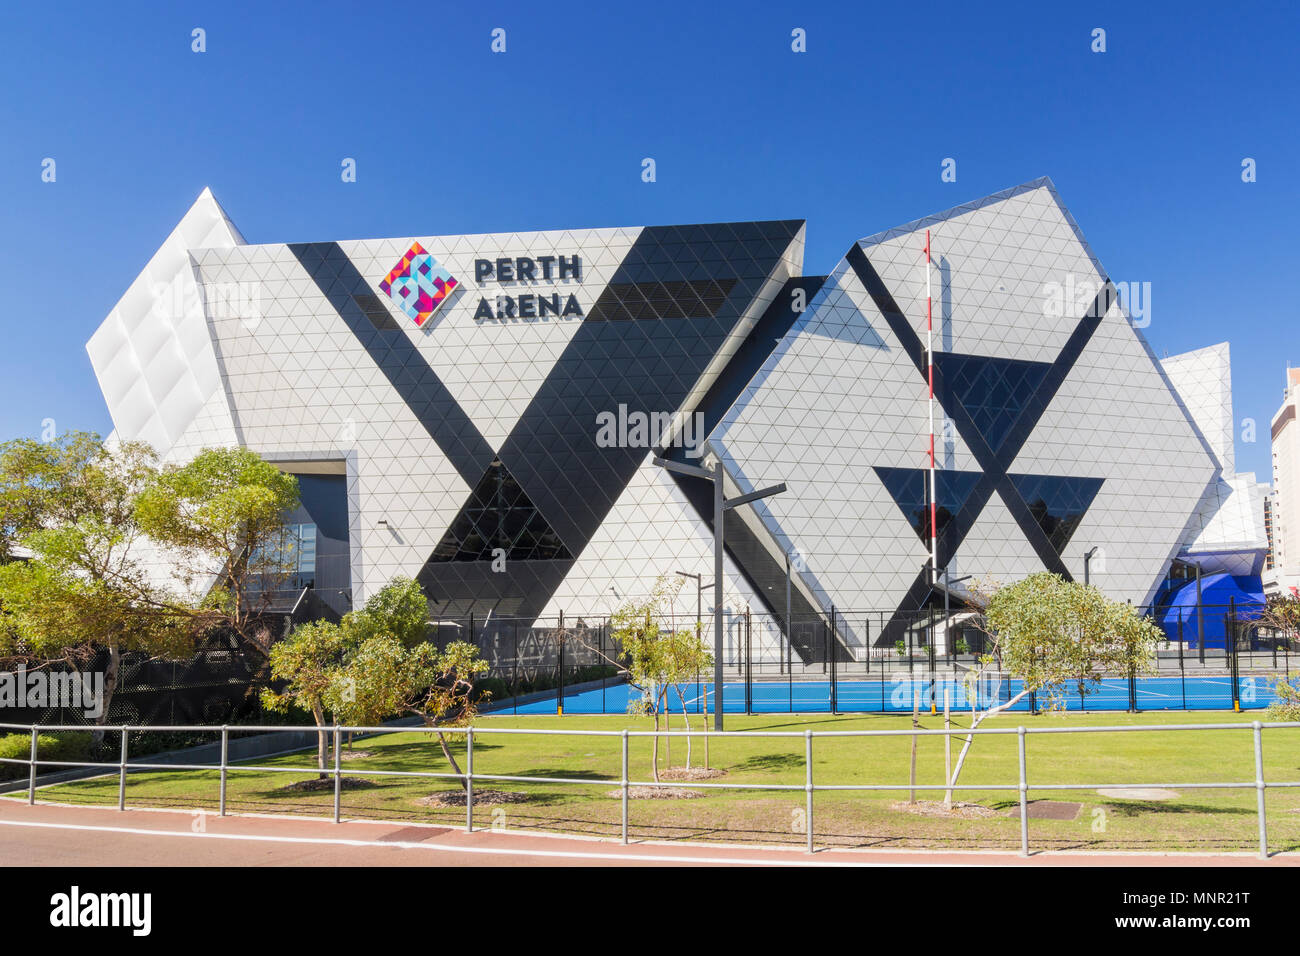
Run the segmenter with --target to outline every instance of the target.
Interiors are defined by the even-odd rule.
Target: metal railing
[[[1258,856],[1268,859],[1266,789],[1300,788],[1300,781],[1265,781],[1263,761],[1263,730],[1300,729],[1300,722],[1255,722],[1245,723],[1061,727],[1005,727],[983,728],[802,731],[735,731],[707,733],[708,738],[779,738],[804,740],[804,780],[803,784],[690,782],[691,789],[804,792],[807,852],[814,853],[814,795],[818,792],[880,791],[1010,791],[1018,793],[1021,856],[1029,856],[1028,804],[1030,791],[1131,790],[1154,788],[1207,789],[1254,789],[1257,795]],[[39,759],[38,734],[42,731],[86,731],[82,725],[21,725],[0,723],[0,730],[29,731],[31,742],[29,758],[0,758],[0,763],[28,765],[28,804],[36,805],[37,766],[118,769],[118,810],[126,810],[126,779],[129,771],[219,770],[219,815],[227,816],[227,778],[231,771],[330,775],[333,779],[333,823],[342,821],[342,774],[340,746],[343,734],[369,735],[399,733],[463,735],[466,739],[466,760],[464,772],[348,768],[350,775],[452,779],[462,782],[466,798],[465,832],[474,831],[474,787],[476,781],[606,787],[615,782],[621,790],[621,843],[629,844],[629,801],[632,788],[676,787],[680,782],[633,781],[629,775],[629,741],[635,738],[688,737],[687,731],[615,731],[536,728],[456,727],[360,727],[337,725],[321,728],[298,726],[114,726],[100,729],[122,735],[118,762]],[[1027,737],[1054,734],[1251,730],[1253,739],[1254,779],[1245,781],[1142,783],[1029,783]],[[865,737],[965,737],[970,736],[1017,736],[1018,783],[998,784],[917,784],[815,783],[813,777],[814,740]],[[486,735],[521,735],[618,738],[621,742],[621,775],[618,779],[523,776],[474,772],[474,739]],[[228,759],[230,731],[241,733],[317,732],[332,735],[333,767],[291,767],[233,763]],[[221,733],[219,764],[193,764],[128,762],[128,733],[145,731]]]

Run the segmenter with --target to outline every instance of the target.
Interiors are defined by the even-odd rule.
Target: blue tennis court
[[[941,711],[947,690],[954,710],[970,709],[967,684],[950,676],[920,677],[901,675],[895,678],[839,679],[834,688],[834,711],[840,713],[906,713],[912,710],[914,695],[919,695],[921,709],[928,712],[932,702]],[[831,713],[832,690],[830,681],[756,681],[749,685],[741,681],[724,683],[724,713]],[[1135,682],[1138,710],[1200,710],[1233,709],[1233,679],[1228,675],[1166,676],[1140,676]],[[1076,688],[1065,688],[1052,700],[1040,690],[1036,702],[1039,710],[1054,704],[1067,711],[1128,711],[1130,704],[1127,678],[1107,679],[1081,699]],[[623,714],[640,695],[638,688],[611,680],[608,685],[564,692],[564,712],[574,714]],[[1271,677],[1252,675],[1239,678],[1241,708],[1261,709],[1275,700]],[[1019,680],[1005,679],[982,681],[975,689],[978,707],[1009,699],[1021,690]],[[486,709],[494,713],[555,714],[557,701],[554,694],[522,704],[506,699]],[[704,712],[706,692],[710,712],[713,705],[713,682],[685,684],[686,709],[690,712]],[[679,715],[683,708],[674,690],[668,690],[668,711]],[[1029,712],[1031,702],[1025,698],[1010,709],[1016,712]]]

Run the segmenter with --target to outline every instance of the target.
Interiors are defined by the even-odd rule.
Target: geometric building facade
[[[1213,547],[1215,516],[1234,467],[1204,409],[1199,419],[1122,309],[1104,271],[1049,181],[1042,179],[857,242],[827,276],[804,276],[802,220],[285,244],[248,244],[206,189],[87,345],[119,437],[150,440],[166,461],[181,461],[204,446],[241,444],[310,482],[299,527],[337,557],[330,573],[299,575],[335,611],[347,610],[398,573],[419,579],[438,618],[600,617],[674,571],[712,575],[712,509],[709,484],[655,467],[652,457],[722,460],[729,496],[784,481],[787,492],[727,512],[724,586],[728,621],[749,608],[774,625],[753,639],[779,647],[788,578],[795,613],[879,610],[886,625],[871,631],[846,620],[838,653],[857,660],[937,593],[929,550],[925,236],[933,253],[938,565],[957,598],[971,578],[1009,579],[1044,568],[1082,578],[1085,551],[1095,548],[1088,575],[1114,597],[1148,604],[1179,552]],[[679,610],[693,620],[695,594],[682,594]]]

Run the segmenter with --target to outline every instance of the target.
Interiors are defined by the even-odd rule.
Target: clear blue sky
[[[1229,339],[1233,351],[1236,416],[1259,421],[1259,441],[1238,444],[1239,467],[1270,477],[1267,423],[1280,398],[1287,361],[1300,365],[1300,313],[1292,296],[1298,203],[1296,42],[1300,15],[1284,4],[1219,7],[1192,4],[738,3],[551,3],[314,3],[278,10],[261,3],[33,4],[6,10],[0,28],[0,308],[0,438],[36,434],[47,416],[67,428],[111,429],[83,344],[202,188],[209,185],[250,242],[268,242],[791,217],[808,219],[807,272],[826,272],[855,239],[1044,174],[1051,176],[1113,279],[1153,283],[1151,344],[1163,356]],[[658,182],[642,183],[639,162],[648,155],[658,162]],[[957,183],[939,181],[942,158],[957,158]],[[1241,183],[1242,157],[1258,160],[1258,182]],[[343,157],[358,161],[358,183],[340,182]],[[489,51],[492,28],[507,29],[507,53]],[[207,30],[207,53],[190,52],[192,28]],[[789,50],[794,27],[807,30],[807,54]],[[1107,30],[1107,53],[1089,51],[1094,27]],[[44,157],[57,160],[57,183],[40,182]]]

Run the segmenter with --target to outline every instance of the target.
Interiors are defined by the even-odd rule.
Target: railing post
[[[625,846],[629,841],[629,754],[628,750],[629,740],[628,730],[624,729],[622,733],[622,768],[621,791],[622,810],[621,827],[622,842]]]
[[[334,797],[333,820],[336,824],[340,822],[341,814],[341,756],[340,752],[341,736],[339,725],[336,723],[333,729],[334,771]]]
[[[467,728],[466,788],[466,822],[465,829],[467,833],[473,831],[473,775],[474,745],[473,726]]]
[[[805,730],[805,792],[806,796],[805,805],[805,822],[807,837],[807,852],[814,853],[813,808],[814,801],[812,761],[812,730]]]
[[[31,728],[31,738],[29,764],[29,805],[35,805],[35,797],[37,770],[38,742],[38,733],[37,728],[34,724]]]
[[[220,760],[219,814],[224,817],[226,813],[228,748],[229,735],[228,726],[224,724],[221,729]]]
[[[1258,824],[1259,838],[1259,855],[1261,859],[1268,859],[1265,788],[1262,749],[1262,726],[1259,720],[1252,722],[1253,732],[1256,779]]]
[[[1029,856],[1027,805],[1026,742],[1026,729],[1023,725],[1018,730],[1019,793],[1020,810],[1021,856]]]
[[[125,808],[125,792],[128,752],[128,730],[124,724],[121,728],[120,760],[119,767],[119,790],[118,809],[122,812]]]

